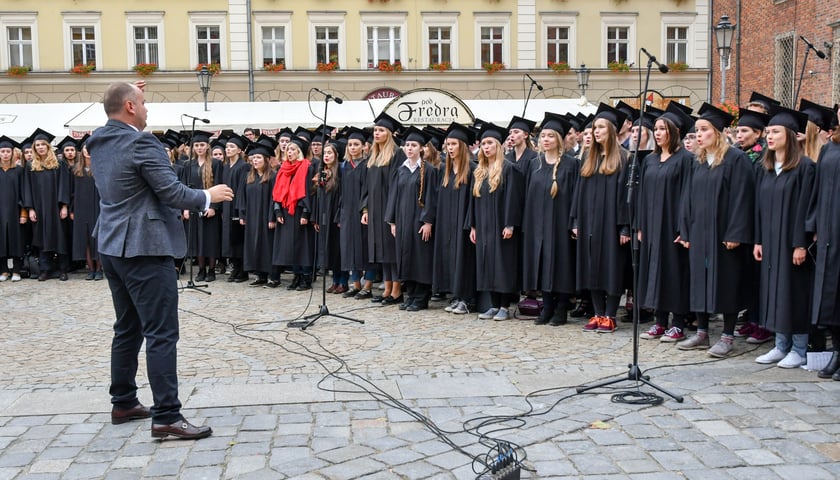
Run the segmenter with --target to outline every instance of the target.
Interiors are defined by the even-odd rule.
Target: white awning
[[[59,140],[68,134],[67,124],[80,114],[89,110],[102,110],[101,103],[51,103],[29,104],[0,104],[0,135],[5,135],[18,141],[28,138],[38,127],[56,136]]]

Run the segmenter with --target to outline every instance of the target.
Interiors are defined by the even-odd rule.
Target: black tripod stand
[[[194,281],[193,268],[194,270],[194,259],[190,258],[189,279],[184,286],[179,287],[179,291],[185,291],[189,290],[211,295],[210,291],[205,289],[210,285],[206,284],[197,285]],[[189,217],[187,220],[187,257],[190,257],[189,253],[192,242],[194,222],[200,213],[189,211]],[[193,160],[190,160],[185,168],[188,168],[187,177],[187,183],[190,188],[194,188],[192,165]],[[190,153],[192,153],[193,138],[195,131],[196,118],[193,118],[190,136]],[[194,226],[197,230],[197,225]]]
[[[629,370],[626,376],[610,379],[590,385],[579,387],[575,390],[579,393],[627,381],[645,384],[673,398],[679,403],[683,403],[683,397],[670,392],[650,381],[650,377],[642,374],[638,359],[639,355],[639,324],[640,318],[639,301],[633,301],[633,354],[632,363],[628,365]],[[655,57],[649,56],[643,93],[641,97],[641,111],[639,119],[639,134],[632,154],[628,179],[628,193],[626,201],[630,212],[631,224],[633,226],[634,210],[634,192],[637,181],[638,160],[641,137],[642,119],[646,111],[646,101],[652,64],[656,61]],[[631,261],[633,272],[633,293],[638,292],[638,271],[640,243],[636,231],[631,231]]]
[[[322,302],[317,313],[305,316],[302,320],[289,322],[286,326],[297,328],[304,330],[313,325],[319,319],[323,317],[329,316],[363,324],[365,321],[338,314],[334,314],[329,311],[326,300],[327,266],[330,256],[330,225],[332,220],[328,211],[322,211],[319,220],[320,227],[316,232],[316,245],[320,244],[321,238],[323,235],[324,243],[324,250],[321,268],[322,282]],[[334,97],[317,89],[312,89],[325,95],[323,123],[321,127],[321,134],[326,138],[327,111],[329,102]],[[313,277],[318,264],[313,262]],[[340,99],[336,99],[336,103],[340,103]],[[335,162],[340,161],[336,157]]]

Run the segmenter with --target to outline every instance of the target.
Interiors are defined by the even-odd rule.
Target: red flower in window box
[[[83,64],[79,63],[72,67],[70,71],[72,73],[82,75],[88,75],[92,71],[94,71],[96,67],[94,63]]]
[[[195,71],[201,71],[203,67],[207,67],[208,71],[214,76],[221,72],[221,67],[219,63],[213,63],[207,64],[201,63],[196,66]]]
[[[401,72],[403,68],[400,62],[398,61],[391,63],[385,60],[381,60],[378,65],[378,70],[385,72],[397,73]]]
[[[264,70],[270,72],[279,72],[285,70],[285,64],[281,62],[282,63],[276,63],[265,64],[263,67]]]
[[[570,67],[568,63],[564,62],[548,62],[548,68],[555,72],[560,73],[570,72]]]
[[[28,74],[30,70],[30,66],[10,66],[7,71],[7,75],[13,77],[22,77]]]
[[[430,70],[441,71],[446,71],[452,69],[452,66],[450,62],[446,61],[445,62],[437,63],[433,63],[429,65]]]
[[[492,74],[504,69],[505,69],[505,65],[500,62],[484,62],[482,65],[483,68],[488,74]]]
[[[329,62],[325,63],[321,62],[318,62],[316,67],[318,71],[323,72],[330,72],[338,69],[339,68],[337,55],[333,54],[329,56]]]
[[[153,73],[158,70],[158,65],[153,63],[142,63],[134,66],[133,69],[138,75],[143,76],[147,76]]]

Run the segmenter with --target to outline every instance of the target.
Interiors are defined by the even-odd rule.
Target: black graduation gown
[[[482,183],[480,189],[481,197],[472,196],[467,218],[468,226],[476,229],[476,290],[503,293],[518,293],[521,289],[519,275],[520,259],[522,212],[524,200],[524,184],[522,175],[515,165],[505,160],[502,172],[502,179],[496,190],[492,193],[486,178]],[[504,240],[501,233],[506,226],[514,227],[513,237]]]
[[[0,169],[0,257],[22,257],[24,253],[24,246],[22,228],[20,224],[21,208],[23,204],[24,174],[23,167],[15,166],[5,170]],[[0,270],[5,270],[6,266],[1,266]]]
[[[695,156],[690,152],[681,148],[663,163],[660,154],[652,153],[646,156],[642,165],[636,207],[636,227],[642,234],[639,253],[638,284],[635,299],[642,307],[659,311],[683,314],[689,312],[689,275],[688,252],[681,244],[674,242],[678,235],[683,194],[690,180]]]
[[[692,177],[686,190],[681,218],[680,235],[683,240],[689,242],[690,289],[689,302],[691,311],[711,313],[734,313],[744,309],[749,302],[749,290],[746,280],[750,276],[755,212],[754,207],[755,198],[754,171],[750,161],[743,152],[735,148],[729,148],[720,164],[713,169],[706,163],[693,162]],[[722,242],[739,242],[739,246],[731,250],[726,249]]]
[[[341,183],[341,179],[339,176],[334,190],[328,191],[323,187],[319,185],[315,188],[315,214],[313,218],[313,223],[318,223],[321,231],[316,234],[318,242],[318,266],[323,267],[325,258],[327,259],[326,266],[327,270],[337,272],[341,270],[341,262],[340,235],[338,226],[339,222],[339,210]]]
[[[812,259],[806,254],[805,262],[797,267],[792,263],[794,248],[808,248],[812,236],[806,232],[806,218],[816,171],[815,165],[808,157],[801,157],[798,167],[780,173],[764,170],[756,185],[756,214],[755,243],[762,246],[759,306],[759,313],[762,325],[772,331],[786,334],[807,333],[810,318],[814,265]]]
[[[816,260],[813,301],[811,312],[812,323],[824,326],[840,326],[840,248],[836,248],[840,243],[840,144],[829,142],[821,151],[816,167],[816,179],[805,230],[816,233]]]
[[[362,206],[362,194],[367,176],[366,159],[359,159],[354,165],[348,160],[343,161],[340,168],[340,182],[339,229],[341,269],[345,271],[358,271],[368,269],[368,226],[361,224]]]
[[[73,213],[74,219],[72,225],[73,230],[72,249],[72,260],[86,260],[86,250],[89,245],[92,259],[99,260],[97,242],[93,235],[93,229],[99,217],[100,205],[100,198],[93,176],[79,176],[73,175],[73,185],[70,209]]]
[[[620,233],[629,227],[629,211],[627,203],[627,153],[622,149],[620,169],[611,175],[604,175],[597,172],[588,178],[579,175],[571,213],[571,225],[578,228],[576,259],[576,281],[578,290],[601,290],[610,295],[621,295],[624,288],[624,271],[628,249],[620,244]]]
[[[455,173],[450,174],[448,185],[444,187],[441,181],[439,187],[433,239],[434,241],[432,290],[436,292],[451,292],[456,298],[471,299],[475,298],[476,286],[475,247],[469,238],[470,229],[467,220],[467,216],[472,195],[474,164],[470,161],[468,182],[455,189]],[[440,176],[445,175],[445,169],[441,168]]]
[[[34,208],[37,216],[37,222],[33,223],[33,237],[32,244],[44,252],[54,252],[60,254],[70,254],[66,229],[66,222],[60,219],[60,207],[70,203],[70,181],[68,169],[61,165],[56,169],[36,171],[32,171],[30,163],[25,174],[26,186],[25,190],[24,205],[30,209]]]
[[[188,233],[187,237],[189,241],[188,248],[188,256],[202,256],[214,258],[221,258],[222,203],[211,203],[209,207],[215,210],[215,215],[211,217],[200,215],[195,212],[190,212],[190,217],[187,223]],[[181,182],[193,188],[203,188],[204,182],[198,162],[193,160],[186,164],[181,173]],[[221,161],[213,159],[211,165],[213,180],[212,185],[222,184],[223,165]]]
[[[278,223],[273,240],[273,255],[272,264],[279,266],[297,266],[312,267],[315,250],[315,232],[312,225],[313,204],[314,196],[311,180],[318,168],[317,163],[310,163],[307,171],[305,184],[306,194],[297,202],[294,215],[274,201],[274,212],[276,218],[283,218],[284,223]],[[302,226],[300,222],[303,217],[309,222]]]
[[[432,284],[435,221],[437,196],[437,170],[428,164],[421,167],[422,163],[412,172],[406,165],[400,165],[390,188],[388,202],[385,214],[385,223],[396,225],[395,248],[398,279],[402,281],[412,281],[428,285]],[[418,232],[425,223],[432,224],[433,234],[429,241],[424,241]],[[418,200],[421,180],[424,187],[423,197],[424,205],[420,206]]]
[[[271,170],[269,182],[261,183],[258,177],[253,183],[245,183],[237,196],[237,203],[236,208],[240,219],[244,219],[246,223],[243,234],[243,270],[247,272],[258,272],[267,273],[271,272],[274,230],[268,228],[268,223],[277,220],[274,216],[274,203],[272,197],[273,188],[275,183],[275,173]]]
[[[573,157],[562,155],[555,176],[554,166],[547,163],[541,154],[531,164],[531,170],[526,179],[524,214],[522,224],[523,248],[523,289],[527,291],[538,290],[572,294],[575,290],[575,259],[572,244],[570,218],[575,186],[579,175],[579,164]],[[551,197],[551,188],[555,178],[557,182],[557,189],[555,197]]]
[[[505,159],[512,163],[519,171],[523,176],[524,179],[532,170],[532,164],[538,161],[538,155],[536,151],[530,148],[526,147],[521,157],[517,161],[516,157],[516,153],[515,149],[512,149],[505,154]]]
[[[372,264],[396,263],[395,240],[390,231],[390,227],[384,219],[390,188],[397,170],[402,164],[406,157],[402,150],[398,149],[388,166],[382,167],[372,167],[368,161],[366,172],[367,176],[362,197],[362,207],[368,210],[368,259]]]
[[[221,256],[229,258],[243,258],[244,227],[239,224],[239,215],[236,210],[234,202],[223,202],[221,213],[221,233],[222,237]],[[230,187],[236,196],[244,187],[250,168],[247,161],[240,159],[234,164],[223,164],[222,173],[222,182]]]

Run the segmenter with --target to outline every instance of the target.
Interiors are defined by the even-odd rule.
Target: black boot
[[[196,283],[197,282],[202,282],[206,280],[206,272],[205,268],[200,268],[198,273],[195,278]]]
[[[300,281],[297,287],[296,286],[296,291],[303,291],[310,290],[312,282],[310,274],[300,274]]]
[[[836,351],[832,351],[832,356],[827,365],[822,369],[818,373],[818,377],[826,379],[834,377],[840,369],[840,352]]]
[[[555,300],[553,296],[550,292],[542,292],[543,303],[543,307],[539,316],[539,317],[533,321],[537,325],[544,325],[549,323],[556,309]]]
[[[300,285],[302,276],[299,274],[295,274],[291,283],[287,286],[287,290],[296,290],[299,285]]]
[[[556,326],[565,325],[568,320],[568,309],[563,306],[559,306],[555,311],[550,321],[550,326]]]
[[[587,318],[591,317],[594,313],[590,300],[580,300],[577,304],[574,310],[570,311],[570,316],[574,318]]]

